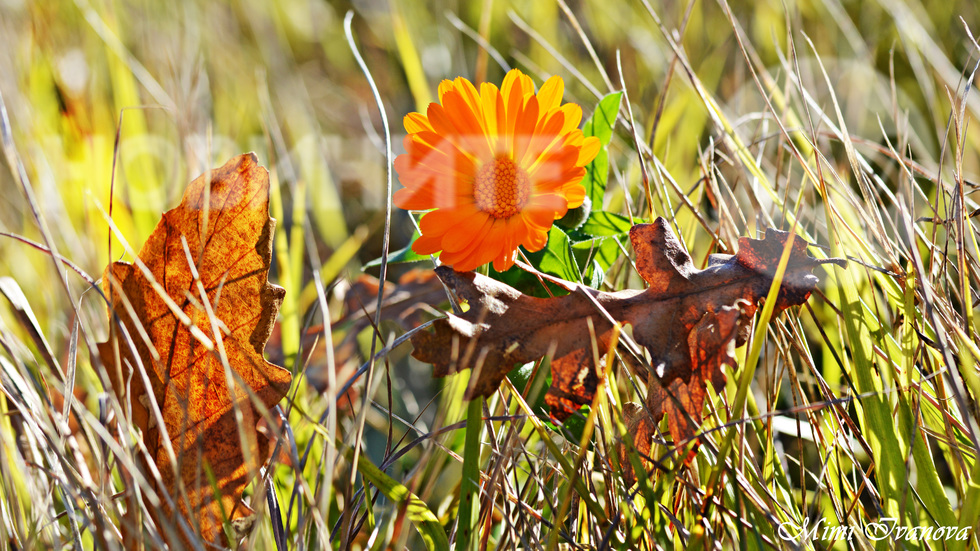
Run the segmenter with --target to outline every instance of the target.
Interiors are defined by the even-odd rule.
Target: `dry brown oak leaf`
[[[263,412],[280,402],[290,386],[290,372],[265,360],[262,353],[286,291],[268,282],[275,220],[269,217],[269,176],[254,154],[245,154],[194,180],[186,189],[181,205],[167,212],[140,251],[136,263],[116,262],[106,269],[104,284],[115,314],[124,329],[98,348],[120,399],[131,406],[133,425],[141,431],[148,458],[153,463],[163,485],[154,489],[170,496],[186,523],[177,523],[167,502],[153,520],[168,541],[187,540],[184,524],[207,541],[228,543],[222,527],[223,515],[240,531],[247,528],[253,513],[241,500],[242,491],[269,454],[269,439],[257,435],[255,428]],[[218,492],[213,490],[204,465],[216,479]],[[227,358],[232,384],[228,384],[223,358]],[[161,417],[166,435],[161,430],[157,419]],[[153,481],[152,467],[145,477]]]
[[[561,421],[593,400],[601,372],[593,360],[596,354],[603,362],[612,336],[612,320],[632,326],[633,339],[649,351],[647,407],[632,409],[631,427],[653,435],[653,422],[667,415],[671,436],[678,446],[694,438],[701,421],[707,383],[720,391],[725,381],[721,365],[735,366],[734,347],[744,343],[751,318],[768,293],[789,233],[770,229],[763,240],[740,237],[737,255],[712,254],[707,268],[698,270],[663,217],[650,224],[635,225],[630,232],[637,268],[649,288],[609,293],[550,278],[573,293],[555,298],[538,298],[525,295],[505,284],[473,272],[459,273],[443,266],[436,269],[437,274],[469,308],[465,313],[437,320],[433,330],[413,336],[414,358],[434,365],[434,375],[440,377],[470,367],[474,372],[467,390],[467,398],[492,394],[512,367],[551,355],[552,384],[545,397],[554,417]],[[806,255],[807,243],[798,237],[793,242],[789,262],[777,296],[776,312],[804,302],[819,281],[810,271],[821,264],[842,260],[818,260]],[[641,452],[650,450],[649,441],[637,444]],[[594,340],[600,348],[593,351]]]

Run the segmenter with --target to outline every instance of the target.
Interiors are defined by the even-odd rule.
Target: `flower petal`
[[[585,188],[581,183],[577,183],[564,187],[563,192],[567,201],[567,207],[570,209],[577,208],[583,204],[586,196]]]
[[[548,238],[548,230],[551,228],[545,229],[528,226],[528,233],[523,245],[527,250],[529,252],[535,252],[541,250],[546,245]]]
[[[528,173],[532,180],[535,190],[543,192],[555,192],[568,182],[566,174],[569,170],[575,168],[575,162],[579,156],[578,151],[573,148],[561,148],[543,156],[532,166],[528,168]]]
[[[420,113],[414,112],[406,115],[403,122],[407,132],[412,133],[423,131],[431,131],[433,130],[426,116]]]
[[[454,209],[440,209],[427,213],[420,219],[419,224],[421,234],[432,237],[445,235],[449,231],[457,230],[462,222],[468,218],[474,216],[478,211],[473,203],[461,205]]]
[[[560,111],[555,111],[547,118],[540,121],[534,131],[534,138],[530,141],[522,159],[521,165],[525,167],[530,172],[534,170],[536,164],[540,162],[543,156],[554,147],[559,147],[563,141],[561,131],[564,121],[564,114]]]
[[[503,81],[501,89],[504,94],[508,96],[514,92],[520,97],[524,97],[534,93],[534,88],[533,83],[530,78],[518,69],[513,69],[508,72]]]
[[[468,244],[466,248],[457,252],[444,252],[440,257],[444,263],[451,266],[458,271],[469,271],[493,259],[487,255],[487,251],[484,242],[488,236],[489,232],[479,236]]]
[[[481,240],[491,229],[495,220],[483,212],[479,212],[464,220],[454,228],[443,236],[442,243],[443,250],[449,252],[457,252],[465,250],[469,243]]]
[[[467,104],[471,112],[478,115],[481,109],[480,94],[476,88],[469,80],[462,77],[457,77],[454,82],[455,84],[455,90]]]
[[[451,80],[445,79],[440,82],[438,89],[438,94],[440,104],[442,102],[445,94],[449,91],[455,89],[455,83]]]
[[[506,221],[506,240],[501,252],[493,262],[495,271],[503,272],[513,266],[516,250],[526,240],[528,231],[526,226],[521,216],[513,216]]]
[[[488,137],[484,131],[482,119],[482,110],[479,106],[475,109],[471,109],[471,104],[458,92],[452,91],[445,95],[444,103],[445,111],[455,129],[462,148],[472,153],[474,157],[485,161],[493,158],[493,153],[488,143]]]
[[[431,103],[427,110],[427,119],[434,133],[438,134],[443,137],[447,138],[456,134],[456,130],[451,121],[443,106],[437,103]]]
[[[473,246],[469,248],[469,254],[457,260],[453,265],[457,271],[470,271],[492,260],[500,255],[503,244],[498,226],[503,223],[499,220],[494,220],[494,223],[490,231],[477,242],[474,242]],[[493,231],[495,227],[498,231]]]
[[[507,118],[503,98],[498,89],[493,84],[483,83],[481,87],[481,94],[482,110],[487,131],[487,141],[494,157],[509,153],[510,146],[508,137],[510,133],[507,129]]]
[[[591,136],[585,138],[579,153],[579,157],[576,163],[579,166],[583,166],[587,165],[593,161],[601,148],[602,145],[600,140],[597,137]]]
[[[514,127],[514,135],[513,158],[522,168],[527,166],[521,161],[525,158],[527,150],[530,144],[534,139],[535,131],[538,121],[539,108],[536,96],[530,96],[523,105]]]
[[[564,89],[564,83],[560,76],[554,75],[545,82],[540,89],[537,95],[542,113],[546,113],[559,108]]]
[[[553,193],[534,195],[523,212],[526,214],[525,219],[530,224],[548,230],[553,223],[554,220],[564,215],[567,210],[567,200],[563,196]]]
[[[582,109],[576,104],[569,103],[561,106],[561,110],[564,116],[564,125],[562,129],[562,134],[567,134],[577,129],[582,117]]]
[[[412,243],[412,250],[418,254],[435,254],[441,250],[441,239],[438,237],[432,237],[421,235]]]

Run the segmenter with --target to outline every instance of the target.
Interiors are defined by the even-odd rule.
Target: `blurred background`
[[[523,68],[539,83],[553,73],[566,78],[566,100],[580,103],[588,115],[600,95],[626,85],[642,135],[654,144],[656,155],[686,189],[699,177],[696,157],[716,133],[702,105],[672,62],[673,53],[643,2],[419,2],[410,0],[345,3],[297,0],[176,3],[0,0],[0,83],[19,150],[53,231],[77,265],[98,275],[107,263],[108,228],[97,208],[109,209],[113,161],[116,167],[113,219],[135,248],[147,237],[164,209],[174,206],[187,182],[238,153],[253,150],[273,172],[281,198],[280,230],[289,232],[296,207],[307,212],[321,259],[327,259],[352,236],[364,241],[348,270],[379,256],[385,170],[379,113],[343,34],[343,17],[351,9],[355,36],[384,99],[398,153],[404,114],[427,106],[440,79],[462,76],[499,82],[507,66]],[[822,106],[830,100],[814,54],[820,55],[852,133],[879,143],[880,123],[890,132],[894,110],[909,117],[909,141],[922,160],[937,159],[948,113],[946,93],[961,84],[962,72],[972,68],[970,30],[976,33],[980,7],[974,2],[886,0],[856,1],[818,0],[789,2],[731,2],[729,15],[717,2],[669,2],[650,5],[665,27],[678,33],[679,44],[701,81],[741,128],[755,128],[763,104],[731,28],[730,17],[739,25],[751,51],[779,80],[781,59],[792,38],[805,87]],[[0,172],[0,229],[38,239],[21,194],[7,170]],[[8,240],[0,240],[1,270],[23,282],[46,281],[51,264]],[[628,190],[635,183],[633,172],[622,135],[612,157]],[[411,233],[402,213],[397,213],[392,248],[403,246]],[[39,286],[52,313],[64,310],[58,290]],[[964,168],[976,173],[977,159],[967,157]],[[980,102],[974,94],[967,103],[974,112]],[[484,42],[494,50],[488,56],[478,42]]]
[[[459,76],[498,83],[509,67],[521,68],[539,84],[554,73],[565,78],[565,101],[579,102],[588,117],[601,96],[625,87],[639,142],[645,143],[679,190],[691,190],[709,174],[730,180],[738,225],[731,233],[750,234],[759,211],[783,219],[775,205],[745,191],[752,179],[734,168],[708,104],[712,101],[761,162],[791,206],[801,184],[767,106],[782,113],[786,99],[832,114],[839,105],[843,122],[883,183],[880,207],[894,216],[889,191],[897,190],[905,169],[886,154],[893,145],[917,164],[910,204],[916,218],[946,215],[948,194],[936,192],[936,175],[976,183],[980,168],[977,125],[980,97],[974,89],[958,99],[977,64],[980,5],[974,0],[802,0],[759,2],[558,0],[553,2],[372,0],[351,2],[306,0],[248,1],[0,0],[0,86],[16,147],[46,223],[61,254],[96,280],[110,261],[130,258],[107,225],[108,210],[130,247],[138,250],[165,210],[176,206],[188,181],[240,153],[254,150],[272,175],[272,215],[279,220],[272,280],[287,288],[281,326],[269,353],[298,374],[300,347],[313,344],[305,335],[324,319],[314,313],[313,269],[318,270],[328,294],[340,364],[350,358],[349,377],[370,345],[370,329],[357,315],[363,297],[373,299],[365,265],[380,256],[384,225],[386,162],[381,116],[344,33],[344,15],[353,12],[353,36],[380,90],[397,153],[402,152],[403,115],[426,107],[442,79]],[[48,257],[18,239],[0,236],[0,276],[11,276],[24,291],[55,354],[67,354],[73,311]],[[445,425],[459,418],[459,409],[425,408],[443,386],[429,382],[430,367],[407,361],[408,345],[390,355],[394,410],[430,429],[437,416]],[[615,212],[642,200],[642,175],[631,131],[621,122],[610,146],[610,184],[604,207]],[[41,233],[7,157],[0,161],[0,231],[41,243]],[[68,274],[85,328],[97,342],[107,337],[106,311],[83,280]],[[818,144],[831,164],[849,173],[844,145],[828,136],[827,120],[796,121],[827,141]],[[414,231],[407,214],[394,210],[390,249],[404,248]],[[368,447],[379,461],[391,419],[369,418]],[[801,217],[817,236],[826,235],[811,191]],[[710,252],[711,236],[692,230],[688,236],[697,264]],[[84,351],[80,351],[79,389],[98,388]],[[704,194],[695,199],[707,219],[720,220],[717,198]],[[448,499],[437,472],[425,476],[431,502]],[[972,123],[959,134],[948,130],[953,105]],[[439,293],[410,272],[403,291]],[[397,279],[424,263],[391,265],[389,280]],[[414,473],[409,454],[389,474]],[[864,260],[886,267],[889,257],[871,251]],[[0,320],[12,320],[8,304],[0,301]],[[386,323],[398,330],[400,310]],[[857,194],[858,183],[847,181],[842,186]],[[683,211],[675,191],[668,203]],[[970,187],[967,210],[977,209]],[[768,72],[756,77],[747,62]],[[299,397],[314,405],[317,393]]]

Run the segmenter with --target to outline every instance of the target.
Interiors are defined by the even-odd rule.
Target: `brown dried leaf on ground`
[[[413,318],[421,308],[428,308],[428,304],[438,304],[446,300],[445,289],[433,272],[415,268],[408,271],[399,278],[397,283],[385,282],[383,294],[382,311],[382,320],[393,320],[408,328],[414,326],[417,320]],[[353,322],[357,332],[370,324],[373,319],[376,308],[377,295],[380,283],[378,279],[368,274],[361,274],[351,285],[344,297],[344,315],[334,323],[339,325],[349,322]]]
[[[342,315],[331,324],[332,329],[343,336],[334,346],[334,359],[337,381],[342,384],[349,379],[365,360],[358,347],[358,338],[362,331],[372,325],[377,304],[377,295],[380,285],[378,278],[362,273],[349,287],[344,295]],[[380,323],[396,322],[403,330],[409,330],[422,322],[422,311],[434,311],[429,304],[439,304],[447,300],[445,287],[431,270],[411,269],[401,276],[397,282],[385,282]],[[309,383],[320,392],[327,391],[328,379],[325,338],[322,324],[307,329],[302,338],[303,362],[304,373]],[[282,354],[278,331],[274,331],[267,348],[267,352],[271,361],[282,361]],[[346,408],[348,400],[351,405],[358,394],[353,387],[347,394],[347,401],[342,400],[341,408]]]
[[[386,281],[384,285],[380,323],[383,327],[386,322],[394,322],[406,331],[413,328],[423,322],[423,311],[435,312],[430,305],[443,303],[447,301],[446,291],[441,282],[432,271],[413,268],[401,276],[396,283]],[[380,281],[369,274],[361,274],[352,284],[345,295],[343,315],[334,323],[334,327],[343,328],[344,336],[341,342],[336,346],[335,353],[338,360],[349,364],[352,374],[366,359],[359,350],[357,340],[360,333],[374,323]]]
[[[106,269],[104,283],[115,313],[126,332],[115,330],[109,341],[98,347],[120,401],[132,409],[131,423],[141,431],[151,468],[143,475],[154,481],[153,470],[158,471],[162,486],[153,488],[172,497],[187,524],[206,541],[228,543],[221,526],[225,517],[238,529],[245,529],[254,515],[240,499],[244,487],[255,476],[269,452],[269,441],[254,430],[262,412],[255,402],[267,409],[276,405],[289,390],[290,372],[266,361],[262,355],[285,291],[267,282],[275,223],[268,215],[269,181],[266,169],[258,165],[254,154],[245,154],[192,181],[178,207],[166,213],[141,250],[136,263],[116,262]],[[167,541],[186,540],[184,533],[170,531],[176,526],[172,509],[164,503],[160,506],[147,505]],[[126,543],[134,545],[141,528],[130,525]],[[135,502],[129,501],[128,520],[135,523]],[[224,358],[230,368],[232,384],[225,375]],[[217,490],[212,488],[208,471],[215,477]]]
[[[338,388],[347,385],[365,360],[358,343],[358,336],[373,323],[380,283],[377,277],[361,273],[344,293],[342,312],[339,318],[331,323],[332,334],[339,339],[333,342],[334,377]],[[447,300],[445,289],[433,271],[415,268],[408,271],[395,282],[385,282],[380,324],[394,322],[406,331],[422,323],[422,311],[435,312],[430,304],[439,304]],[[307,329],[302,335],[300,368],[306,381],[318,392],[323,393],[329,390],[330,371],[323,325],[317,324]],[[271,362],[281,364],[286,361],[282,350],[280,328],[277,324],[266,345],[266,354]],[[359,392],[356,386],[351,386],[338,400],[338,412],[342,414],[356,411]]]
[[[435,322],[433,330],[413,336],[415,358],[433,364],[435,377],[470,368],[474,370],[466,395],[470,398],[492,394],[512,367],[550,355],[553,383],[546,396],[552,415],[563,421],[583,404],[592,402],[602,370],[595,365],[593,343],[598,343],[598,358],[604,358],[613,332],[610,319],[632,326],[633,339],[650,353],[647,408],[638,410],[630,421],[637,434],[646,435],[646,442],[638,442],[639,451],[649,453],[654,424],[666,414],[674,442],[680,446],[696,436],[709,383],[719,391],[726,381],[720,366],[734,366],[733,348],[744,343],[750,319],[767,294],[789,233],[769,229],[764,240],[741,238],[737,255],[711,255],[708,268],[698,270],[665,219],[659,218],[653,223],[634,226],[629,234],[636,254],[636,266],[649,288],[608,293],[566,282],[562,283],[572,294],[551,298],[529,297],[505,284],[476,273],[459,273],[443,266],[435,272],[470,308],[460,316],[451,314]],[[792,246],[790,260],[777,297],[776,312],[805,301],[819,280],[810,270],[823,263],[807,255],[805,242],[797,237]]]

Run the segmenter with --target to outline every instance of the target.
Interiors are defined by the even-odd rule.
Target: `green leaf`
[[[605,279],[605,272],[616,258],[618,251],[614,241],[609,238],[600,238],[593,240],[572,244],[572,252],[577,264],[585,267],[582,277],[583,281],[590,287],[597,289]]]
[[[430,259],[429,255],[420,255],[414,252],[411,248],[415,241],[420,235],[415,231],[409,244],[403,248],[389,253],[387,260],[388,264],[412,262],[416,262]],[[377,258],[365,264],[362,269],[374,268],[372,267],[380,266],[382,262],[382,258]]]
[[[556,226],[550,230],[548,243],[543,250],[525,254],[531,265],[541,271],[572,282],[585,283],[594,288],[598,287],[604,279],[605,273],[615,261],[624,254],[618,241],[627,239],[624,235],[608,237],[589,238],[578,234],[582,241],[576,241]],[[567,290],[547,282],[543,283],[536,277],[516,266],[504,272],[500,272],[490,269],[490,276],[515,288],[525,294],[542,298],[568,294]]]
[[[589,281],[589,286],[593,288],[598,289],[603,283],[605,276],[605,270],[597,258],[593,258],[590,266]]]
[[[611,140],[613,129],[620,105],[623,92],[614,92],[604,97],[597,105],[594,113],[585,123],[583,127],[584,136],[596,136],[602,144],[601,148],[595,159],[586,168],[586,175],[583,180],[587,195],[592,202],[594,208],[602,208],[608,176],[609,166],[607,147]]]
[[[628,233],[632,227],[630,220],[622,215],[604,211],[595,211],[576,231],[576,235],[570,237],[574,238],[580,235],[585,235],[591,237],[602,237],[622,235]]]
[[[622,96],[622,92],[613,92],[600,100],[593,115],[585,122],[583,129],[584,136],[594,136],[600,139],[604,146],[610,144],[614,124],[619,110]]]
[[[578,282],[581,278],[577,263],[572,254],[571,245],[567,235],[558,227],[553,226],[549,233],[549,238],[537,267],[543,272],[548,273],[569,281]]]
[[[560,228],[552,226],[546,246],[541,251],[531,252],[524,251],[529,263],[539,271],[573,282],[582,282],[581,275],[578,266],[577,258],[581,258],[584,264],[589,251],[572,250],[572,242]],[[489,271],[490,276],[513,287],[525,294],[542,298],[565,295],[569,291],[547,281],[543,282],[536,276],[516,266],[504,272],[497,272],[491,265]]]
[[[579,441],[585,428],[586,420],[591,410],[591,406],[586,404],[581,406],[575,413],[565,420],[559,425],[555,425],[551,420],[545,420],[546,425],[551,429],[563,435],[568,441]],[[542,415],[543,419],[548,419],[548,415]],[[590,442],[590,448],[592,447]]]
[[[549,407],[545,400],[545,390],[550,388],[552,382],[549,358],[544,358],[539,362],[530,362],[516,367],[507,374],[507,378],[512,382],[514,386],[526,399],[528,403],[532,405],[534,411],[540,412],[543,417],[548,417]]]
[[[582,182],[586,190],[586,193],[594,206],[602,207],[608,176],[609,165],[608,162],[608,154],[605,146],[603,146],[598,153],[596,157],[586,168],[586,174]]]
[[[531,381],[534,370],[535,362],[528,362],[512,369],[507,376],[519,391],[524,392],[527,386]]]
[[[612,265],[623,253],[621,249],[617,243],[617,239],[625,239],[617,237],[602,237],[579,242],[572,245],[573,251],[576,259],[581,259],[580,264],[586,264],[590,257],[598,266],[600,271],[604,272],[609,269]]]

